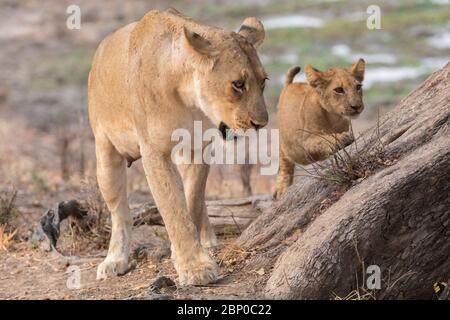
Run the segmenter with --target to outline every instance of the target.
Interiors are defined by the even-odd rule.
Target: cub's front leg
[[[276,182],[276,188],[275,192],[273,196],[274,199],[280,199],[281,195],[285,193],[287,189],[293,182],[295,167],[295,163],[288,159],[288,158],[280,147],[279,160],[279,168],[277,177]]]
[[[319,135],[311,135],[307,138],[303,144],[304,151],[305,153],[305,157],[310,164],[317,161],[322,161],[326,159],[331,155],[338,151],[339,149],[344,148],[352,143],[353,143],[354,139],[352,133],[348,131],[344,132],[333,135],[329,134]]]
[[[189,212],[184,194],[181,178],[175,166],[172,162],[169,155],[162,154],[152,150],[144,149],[142,153],[142,157],[144,168],[149,185],[155,201],[163,219],[174,251],[172,255],[175,259],[174,264],[179,276],[179,281],[181,285],[203,285],[214,282],[217,278],[218,269],[216,264],[201,245],[197,230],[192,217]]]

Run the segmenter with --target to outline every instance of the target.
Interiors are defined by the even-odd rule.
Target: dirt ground
[[[96,280],[96,267],[102,261],[103,257],[81,257],[71,261],[54,252],[44,252],[39,249],[30,247],[29,243],[19,243],[14,245],[10,252],[0,252],[0,299],[242,299],[247,298],[256,299],[261,298],[260,291],[264,275],[259,272],[240,272],[238,267],[232,267],[222,264],[219,280],[216,284],[200,287],[168,288],[162,289],[157,293],[149,293],[149,288],[152,282],[160,276],[164,276],[176,281],[177,277],[170,259],[166,258],[159,262],[148,261],[136,263],[136,261],[130,262],[133,266],[129,272],[122,276],[100,281]],[[81,272],[80,282],[82,286],[78,289],[71,289],[69,277],[70,266],[76,266]],[[222,252],[225,247],[222,241]]]
[[[4,31],[0,43],[5,44],[0,52],[0,61],[5,61],[0,78],[0,195],[11,194],[13,189],[18,191],[15,203],[18,213],[11,225],[17,231],[8,252],[0,250],[0,299],[102,299],[161,298],[147,293],[152,281],[160,276],[166,276],[176,281],[176,274],[169,259],[140,261],[132,261],[136,267],[123,276],[105,281],[95,281],[96,268],[105,253],[104,249],[94,251],[79,242],[75,251],[68,243],[60,249],[65,256],[77,255],[81,258],[69,260],[57,254],[44,251],[32,237],[38,221],[45,211],[61,201],[81,197],[83,181],[95,177],[94,143],[86,121],[82,116],[86,111],[86,83],[92,55],[100,40],[110,31],[147,11],[147,6],[165,7],[165,1],[135,1],[123,9],[121,1],[81,1],[85,20],[82,30],[69,32],[63,28],[66,17],[64,13],[70,1],[51,1],[43,6],[41,1],[32,0],[19,3],[12,1],[3,1],[0,6],[0,29]],[[259,298],[268,270],[248,270],[242,257],[248,255],[232,245],[234,235],[220,238],[221,246],[215,254],[217,262],[221,262],[221,278],[217,284],[206,287],[179,288],[162,294],[170,298],[187,299],[230,298]],[[212,167],[207,187],[207,198],[212,199],[227,199],[246,196],[238,166],[222,168]],[[140,163],[136,162],[128,171],[128,189],[131,196],[130,203],[150,201],[147,183]],[[275,176],[261,176],[255,166],[250,181],[253,195],[273,193]],[[67,288],[68,268],[73,263],[81,270],[81,289]],[[206,18],[202,1],[178,1],[186,10],[201,5],[191,14]],[[373,124],[373,120],[365,119],[355,120],[354,129],[356,134]],[[277,89],[271,95],[268,105],[276,106]],[[275,127],[275,114],[271,114],[270,128]],[[281,69],[277,62],[269,66],[269,70]],[[278,48],[272,52],[265,52],[279,57]],[[211,22],[217,22],[217,16],[211,16]],[[20,21],[21,28],[11,21]],[[286,38],[286,43],[291,46],[293,42]],[[281,74],[275,73],[271,78],[275,79]],[[280,37],[272,36],[267,38],[276,40]],[[272,47],[268,42],[267,50]]]

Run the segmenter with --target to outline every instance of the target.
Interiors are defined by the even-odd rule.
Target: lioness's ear
[[[197,52],[203,55],[210,56],[214,56],[218,54],[219,52],[213,46],[210,41],[206,39],[197,33],[187,30],[184,26],[183,28],[183,33],[186,39],[189,46]]]
[[[317,87],[326,83],[326,81],[323,76],[322,72],[314,68],[311,65],[307,64],[304,69],[307,80],[309,84],[313,87]]]
[[[265,36],[265,33],[263,25],[259,20],[253,17],[247,17],[243,22],[240,28],[238,33],[245,37],[255,48],[257,48],[261,45],[264,40]]]
[[[349,70],[354,77],[359,81],[362,82],[364,79],[365,67],[365,63],[364,59],[360,58],[357,62],[350,67]]]

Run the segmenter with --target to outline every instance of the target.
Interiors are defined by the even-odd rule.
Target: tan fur
[[[291,83],[295,75],[300,71],[300,67],[293,67],[287,72],[286,83],[279,100],[277,117],[280,135],[280,153],[279,157],[280,163],[276,186],[275,197],[280,197],[292,183],[295,163],[305,165],[325,159],[336,150],[336,145],[347,145],[353,141],[350,131],[350,118],[359,115],[363,110],[362,89],[358,90],[357,86],[362,83],[364,77],[365,61],[361,59],[348,69],[332,68],[325,72],[321,72],[308,65],[304,68],[309,83]],[[345,92],[340,94],[333,91],[340,86]]]
[[[246,18],[240,33],[230,32],[200,24],[171,9],[163,12],[151,11],[138,22],[127,25],[106,38],[100,45],[95,55],[89,78],[89,116],[96,143],[97,167],[98,182],[104,198],[112,214],[112,233],[107,259],[98,267],[97,278],[101,279],[125,272],[127,268],[132,220],[129,212],[126,187],[126,162],[131,162],[141,157],[152,194],[164,220],[172,245],[172,254],[181,284],[204,284],[215,281],[217,274],[217,267],[204,248],[216,245],[216,239],[208,220],[204,198],[208,166],[203,164],[192,164],[177,168],[170,159],[172,147],[178,142],[170,140],[174,129],[185,128],[193,132],[194,119],[202,121],[204,130],[218,126],[222,122],[232,129],[245,129],[263,126],[267,123],[268,117],[262,93],[266,75],[254,47],[261,43],[264,36],[262,24],[254,18]],[[232,88],[235,80],[245,80],[245,89],[240,93]]]

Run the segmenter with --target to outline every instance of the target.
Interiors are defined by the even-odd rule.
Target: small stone
[[[161,289],[169,288],[172,289],[176,289],[176,285],[174,281],[173,280],[169,278],[164,276],[159,276],[161,277],[156,278],[151,284],[149,288],[149,294],[154,293],[160,294]]]

